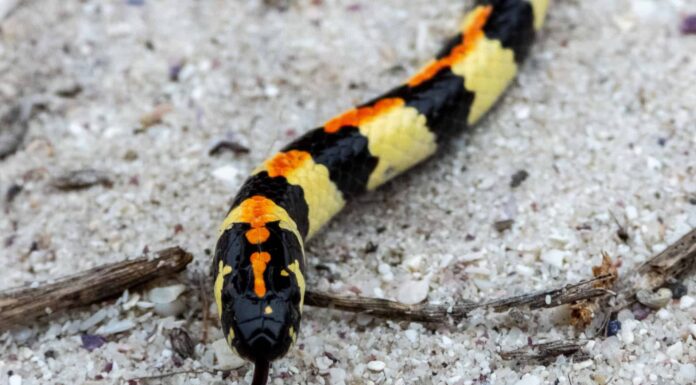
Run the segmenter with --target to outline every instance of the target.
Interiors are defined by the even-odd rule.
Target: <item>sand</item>
[[[446,0],[205,1],[95,1],[23,0],[0,23],[0,110],[38,102],[20,150],[0,162],[0,192],[19,184],[22,189],[0,216],[2,288],[42,281],[177,244],[194,253],[195,261],[178,280],[185,283],[207,275],[218,227],[238,186],[255,166],[284,143],[348,107],[372,97],[398,83],[424,63],[456,27],[465,2]],[[396,299],[414,281],[428,280],[427,301],[441,304],[463,299],[477,301],[557,286],[588,277],[604,251],[620,262],[624,273],[696,226],[696,91],[696,37],[679,34],[681,18],[696,11],[696,3],[683,0],[555,1],[547,25],[505,100],[474,130],[457,138],[434,159],[351,205],[309,245],[308,285],[319,290]],[[619,314],[623,327],[616,337],[602,338],[566,325],[562,310],[523,313],[522,321],[481,311],[459,325],[430,326],[384,321],[323,309],[307,308],[297,348],[273,366],[271,384],[684,384],[696,382],[696,280],[685,280],[689,293],[639,322],[630,311]],[[0,384],[118,384],[137,377],[221,367],[213,342],[223,337],[212,321],[204,344],[201,293],[192,288],[183,296],[189,306],[178,318],[158,316],[132,298],[147,302],[142,289],[119,299],[0,334]],[[588,361],[574,362],[562,357],[548,365],[520,365],[502,360],[498,354],[527,344],[566,338],[587,339]],[[248,384],[250,366],[230,357],[222,363],[236,368],[224,379],[216,373],[182,374],[148,382],[155,384]],[[109,173],[113,185],[63,192],[50,185],[53,178],[68,171],[90,168]],[[176,359],[168,334],[173,327],[184,327],[197,344],[193,358]],[[228,137],[251,150],[245,154],[208,154],[213,143]],[[83,345],[82,335],[103,335],[107,342],[90,352]],[[142,130],[140,119],[156,110],[166,111],[160,122]],[[511,177],[522,169],[530,176],[517,187],[511,187]],[[512,228],[499,233],[493,223],[512,218]],[[616,235],[620,223],[630,234],[626,244]],[[126,331],[110,334],[116,321],[125,321]]]

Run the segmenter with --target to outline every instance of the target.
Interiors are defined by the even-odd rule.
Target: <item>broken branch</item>
[[[159,251],[154,258],[144,256],[139,258],[101,266],[61,279],[53,283],[42,284],[36,287],[26,286],[7,290],[0,292],[0,330],[6,329],[15,324],[63,310],[84,306],[119,295],[126,289],[148,282],[156,278],[174,274],[184,269],[192,260],[192,255],[179,247],[174,247]]]

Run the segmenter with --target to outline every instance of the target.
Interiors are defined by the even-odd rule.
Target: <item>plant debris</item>
[[[140,128],[136,130],[136,134],[137,133],[143,132],[149,128],[157,124],[161,123],[164,116],[165,115],[173,110],[172,106],[168,104],[162,104],[157,106],[150,112],[144,115],[140,119]]]
[[[169,337],[172,348],[182,359],[193,357],[194,351],[195,346],[190,336],[186,330],[182,328],[175,328],[169,333]]]
[[[246,147],[233,140],[229,139],[222,139],[213,145],[207,153],[212,156],[218,155],[226,151],[231,151],[233,154],[238,155],[248,154],[250,150]]]
[[[500,233],[511,229],[514,223],[514,219],[506,219],[508,220],[504,220],[496,221],[494,224],[494,228]]]
[[[80,170],[70,171],[53,179],[51,185],[56,188],[65,191],[83,189],[97,185],[101,185],[105,187],[112,187],[113,183],[112,179],[112,174],[102,171],[91,169],[84,169]]]
[[[511,188],[516,188],[520,186],[529,176],[529,173],[525,170],[520,170],[518,171],[512,175],[510,185]]]

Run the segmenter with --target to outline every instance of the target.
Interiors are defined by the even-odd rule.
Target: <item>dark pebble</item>
[[[519,186],[529,177],[529,173],[525,170],[520,170],[516,172],[516,173],[512,175],[510,185],[511,188],[515,188]]]
[[[376,252],[378,249],[378,245],[370,241],[369,240],[364,249],[365,253],[367,254]]]
[[[8,204],[12,202],[23,189],[23,186],[16,184],[12,184],[8,189],[5,196],[5,200]]]
[[[191,357],[193,357],[195,344],[193,342],[190,336],[186,330],[182,328],[175,328],[169,333],[170,342],[174,351],[182,358],[185,359]]]
[[[688,16],[683,19],[681,24],[680,31],[684,34],[696,34],[696,14],[693,14]]]
[[[106,343],[106,339],[101,336],[97,335],[81,334],[82,347],[90,352],[102,346]]]
[[[652,311],[653,310],[641,304],[637,303],[636,303],[632,306],[631,310],[636,320],[642,321],[648,317]]]
[[[621,322],[617,320],[612,320],[608,322],[606,332],[607,336],[612,336],[617,335],[621,328]]]
[[[676,300],[680,300],[683,296],[687,294],[688,290],[686,286],[682,283],[678,281],[672,281],[674,282],[670,282],[665,286],[668,288],[672,291],[672,298]]]
[[[498,221],[494,223],[494,227],[497,231],[502,233],[503,232],[507,230],[511,229],[514,223],[514,220],[510,219],[506,220],[504,220]]]

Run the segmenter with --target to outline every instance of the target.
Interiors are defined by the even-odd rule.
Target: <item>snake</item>
[[[377,188],[393,178],[437,153],[438,149],[454,135],[475,124],[495,105],[515,78],[544,22],[550,0],[477,0],[464,16],[457,34],[447,40],[436,56],[402,84],[367,102],[349,109],[302,135],[262,162],[243,183],[220,227],[212,262],[213,290],[221,327],[230,348],[254,364],[253,385],[266,385],[272,361],[284,356],[297,340],[300,329],[306,286],[306,263],[305,244],[354,197]]]

